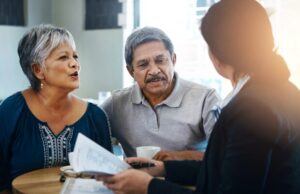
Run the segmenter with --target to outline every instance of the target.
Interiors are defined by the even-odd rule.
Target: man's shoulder
[[[180,81],[180,83],[181,87],[186,89],[195,91],[204,92],[212,92],[216,90],[214,89],[201,84],[194,82],[183,79],[179,79]]]
[[[116,90],[112,92],[111,104],[112,102],[114,105],[115,106],[123,106],[128,103],[132,102],[133,95],[134,95],[136,91],[135,92],[137,86],[135,85],[121,89]]]
[[[114,90],[112,93],[113,98],[115,99],[122,98],[126,97],[131,96],[132,91],[134,90],[134,86],[129,86],[131,87],[128,87],[120,89]]]

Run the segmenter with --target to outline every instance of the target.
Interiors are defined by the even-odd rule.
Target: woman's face
[[[41,80],[44,85],[44,87],[48,87],[59,88],[71,91],[79,87],[79,75],[80,65],[78,61],[78,57],[76,53],[71,46],[67,43],[63,43],[53,50],[45,60],[42,70],[44,76],[44,80]]]

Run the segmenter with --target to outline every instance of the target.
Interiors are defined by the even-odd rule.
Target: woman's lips
[[[79,77],[79,73],[77,71],[71,74],[70,75],[72,78],[77,80]]]

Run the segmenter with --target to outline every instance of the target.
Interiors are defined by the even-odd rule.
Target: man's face
[[[176,60],[175,53],[171,56],[169,52],[165,47],[163,43],[159,41],[152,41],[139,45],[134,51],[133,55],[132,68],[128,67],[129,72],[136,81],[141,89],[144,95],[149,98],[160,97],[167,97],[171,92],[173,88],[174,83],[173,82],[174,71],[174,67]]]

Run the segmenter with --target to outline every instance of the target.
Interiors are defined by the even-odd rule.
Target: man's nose
[[[152,62],[151,64],[150,62],[149,69],[149,74],[157,74],[161,72],[161,71],[158,65]]]

